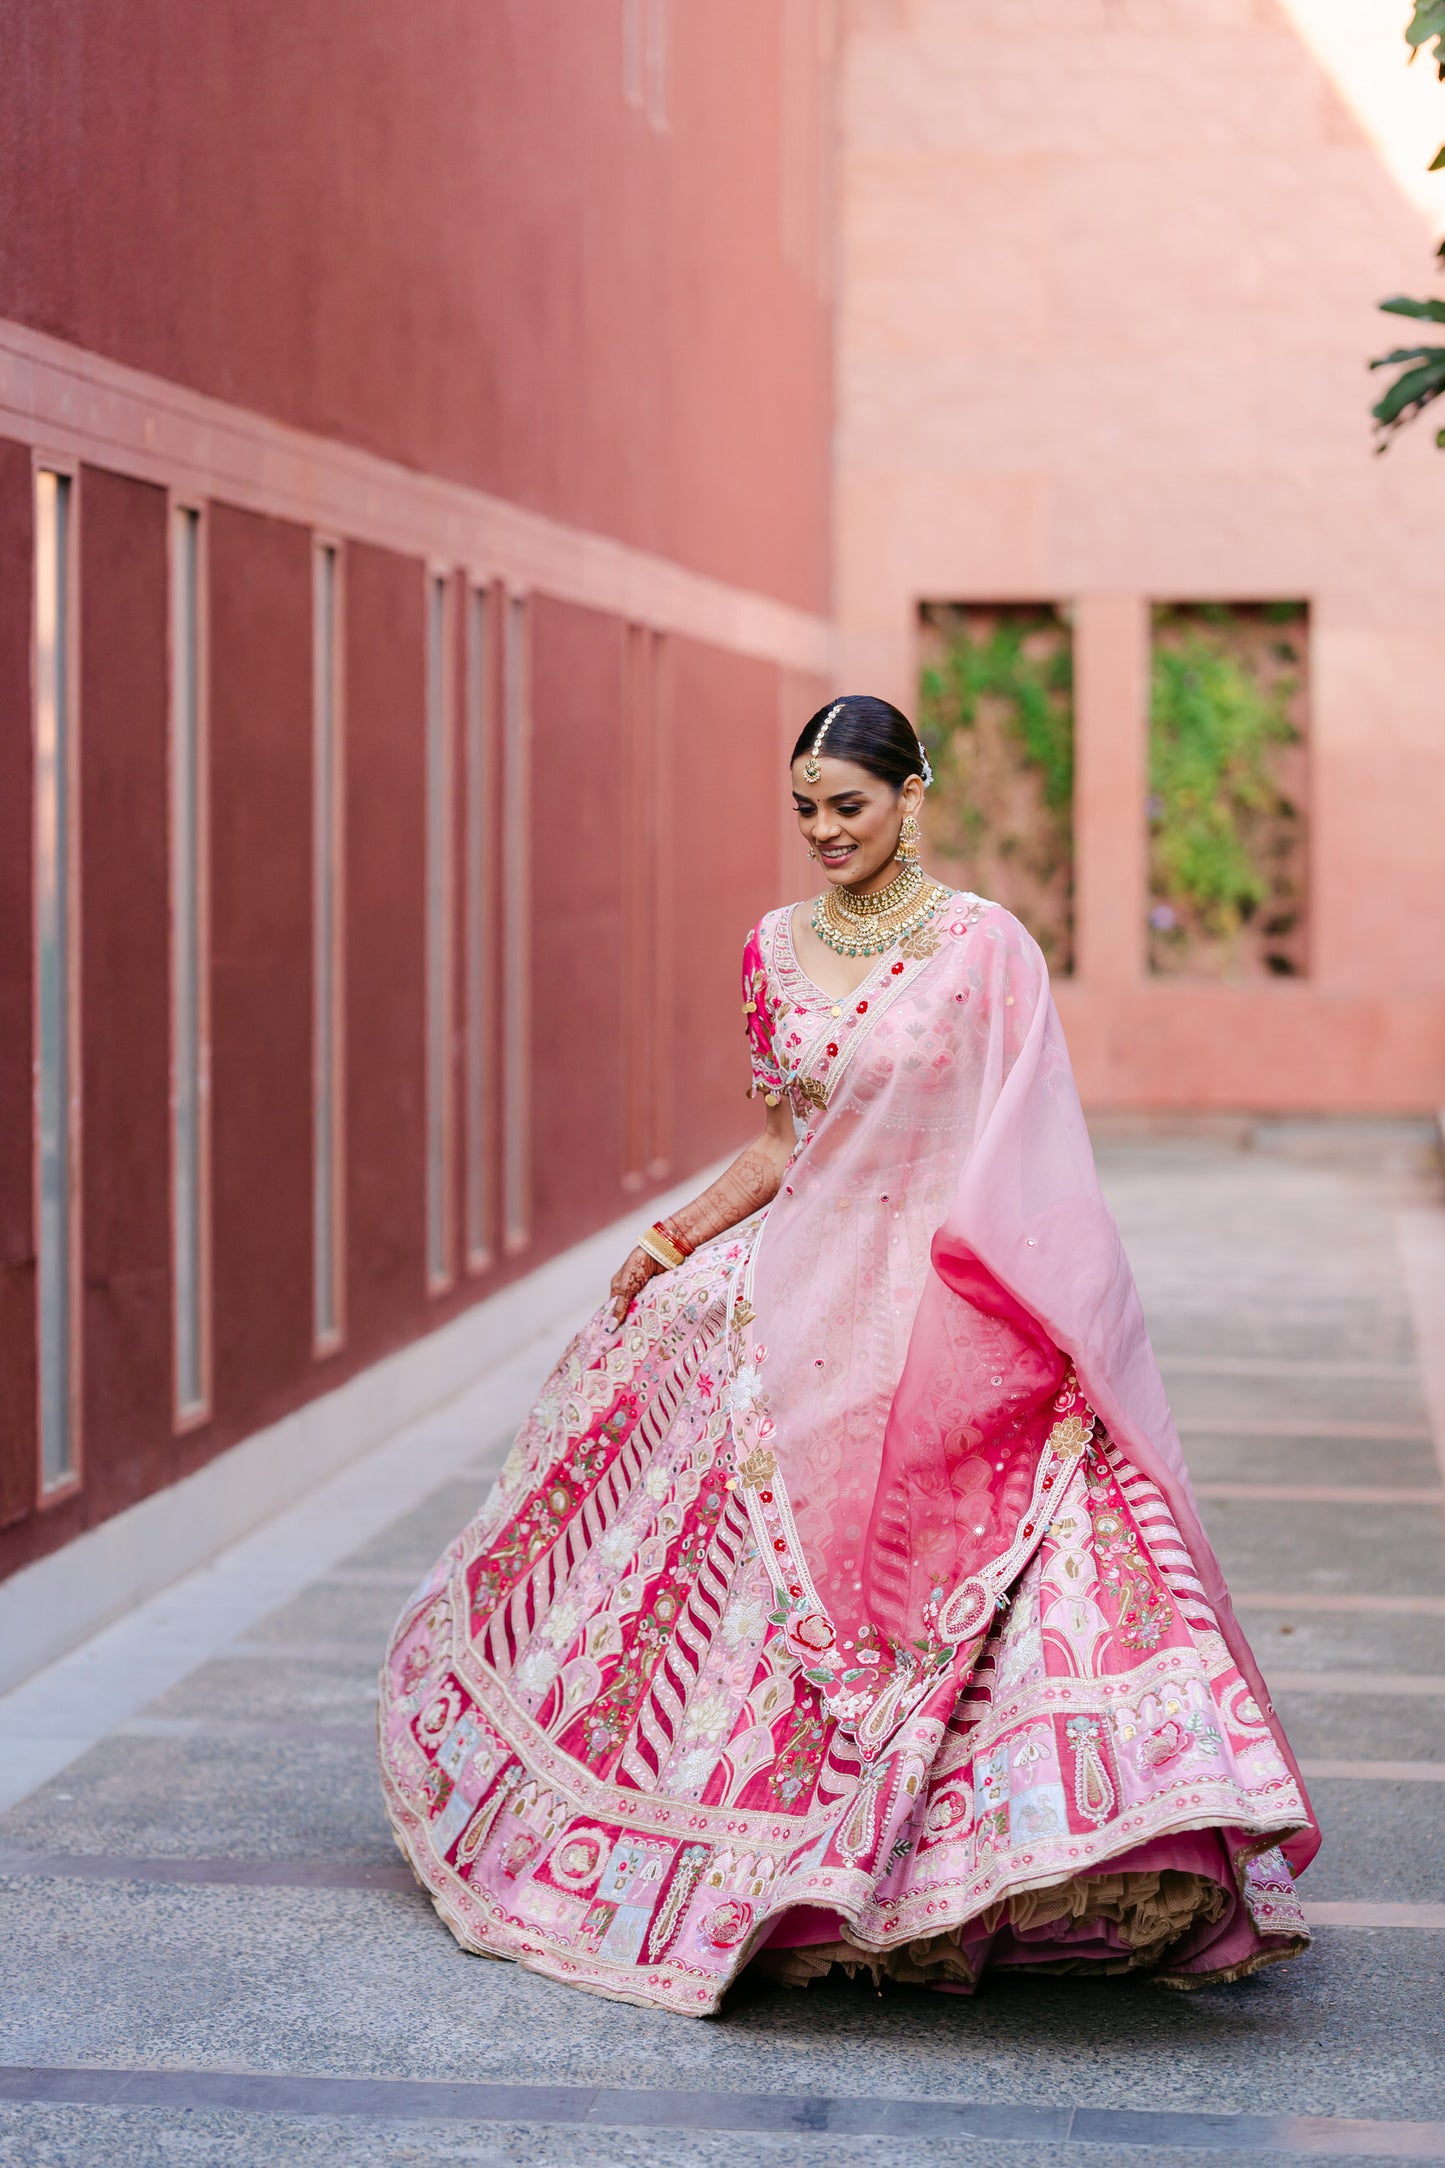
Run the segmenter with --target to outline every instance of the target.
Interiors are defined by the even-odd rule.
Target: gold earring
[[[818,852],[816,846],[810,842],[808,846],[807,855],[810,860],[816,861],[818,857]]]
[[[920,824],[916,816],[911,813],[905,816],[901,824],[895,857],[906,864],[916,863],[919,857],[918,844],[921,833]]]

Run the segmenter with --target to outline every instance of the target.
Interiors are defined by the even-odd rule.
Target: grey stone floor
[[[690,2021],[610,2003],[462,1953],[400,1871],[379,1807],[371,1740],[375,1666],[400,1596],[470,1512],[506,1441],[478,1434],[474,1462],[114,1729],[0,1817],[0,2160],[2,2167],[475,2162],[698,2167],[752,2160],[792,2167],[1134,2162],[1445,2159],[1445,1560],[1426,1372],[1445,1363],[1445,1333],[1402,1265],[1401,1227],[1445,1224],[1431,1137],[1407,1126],[1277,1124],[1185,1136],[1106,1136],[1099,1161],[1136,1267],[1209,1526],[1302,1761],[1336,1771],[1312,1782],[1327,1841],[1302,1890],[1323,1921],[1308,1956],[1233,1987],[1177,1996],[1131,1981],[1001,1979],[972,2000],[830,1982],[801,1993],[745,1982],[720,2020]]]

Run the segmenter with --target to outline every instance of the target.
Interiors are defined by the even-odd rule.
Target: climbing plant
[[[1294,714],[1302,652],[1292,621],[1303,617],[1302,605],[1276,605],[1261,613],[1207,605],[1156,612],[1151,685],[1150,784],[1151,959],[1156,970],[1214,971],[1232,976],[1253,968],[1288,974],[1300,969],[1302,889],[1299,808],[1281,764],[1301,740]]]
[[[924,611],[924,656],[918,724],[937,778],[927,808],[929,843],[954,878],[1014,909],[1038,938],[1053,969],[1066,972],[1071,962],[1073,743],[1072,654],[1068,628],[1051,608],[930,605]]]

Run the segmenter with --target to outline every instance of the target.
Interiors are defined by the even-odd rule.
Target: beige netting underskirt
[[[751,1961],[758,1970],[788,1985],[804,1986],[836,1966],[913,1986],[952,1982],[973,1986],[977,1976],[961,1945],[1004,1927],[1029,1935],[1056,1923],[1074,1929],[1095,1924],[1113,1927],[1119,1948],[1073,1952],[1061,1942],[1057,1956],[1032,1959],[1029,1969],[1061,1973],[1091,1971],[1115,1972],[1151,1968],[1192,1928],[1220,1920],[1230,1899],[1218,1882],[1195,1872],[1167,1869],[1079,1876],[1052,1887],[1017,1894],[994,1905],[968,1924],[883,1952],[865,1949],[847,1938],[805,1947],[764,1949]]]

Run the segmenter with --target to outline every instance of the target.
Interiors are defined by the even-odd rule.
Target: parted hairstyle
[[[850,695],[819,709],[800,732],[789,762],[811,753],[814,742],[828,715],[837,708],[820,749],[820,757],[854,762],[898,791],[910,775],[924,775],[924,756],[916,732],[906,716],[888,701],[869,695]]]

